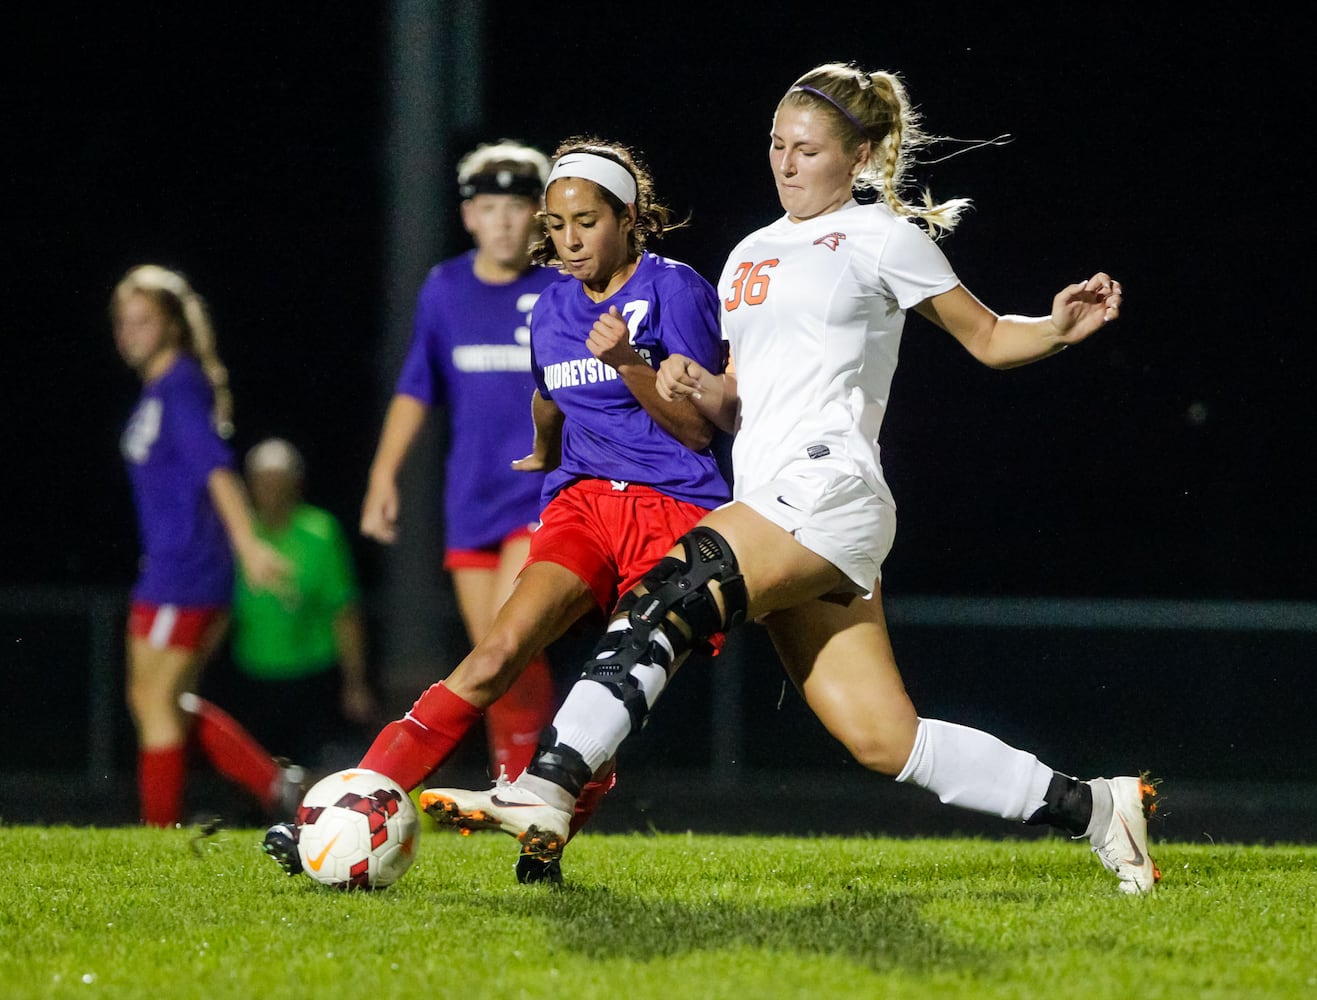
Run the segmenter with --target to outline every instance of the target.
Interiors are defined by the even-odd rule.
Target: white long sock
[[[579,680],[573,686],[553,720],[558,743],[570,747],[580,753],[592,771],[596,771],[614,755],[631,730],[630,714],[620,699],[604,685],[591,680]],[[655,664],[641,663],[633,666],[630,672],[646,699],[647,707],[652,708],[665,686],[667,677],[665,669]],[[666,637],[657,629],[651,637],[671,653],[671,648]],[[621,628],[627,623],[622,618]]]
[[[943,803],[1023,822],[1044,805],[1044,797],[1054,772],[1031,754],[1011,747],[989,733],[942,721],[920,718],[911,756],[896,780],[933,791]]]
[[[598,770],[615,752],[630,731],[630,716],[623,704],[609,689],[594,681],[578,680],[572,687],[552,723],[557,735],[557,743],[576,750],[590,767],[592,772]]]

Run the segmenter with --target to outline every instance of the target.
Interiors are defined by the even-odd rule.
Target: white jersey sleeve
[[[921,228],[910,222],[899,220],[891,227],[878,265],[880,282],[903,311],[912,308],[926,299],[955,287],[959,281],[941,249]]]

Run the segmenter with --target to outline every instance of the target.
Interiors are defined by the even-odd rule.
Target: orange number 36
[[[771,277],[766,270],[779,264],[779,260],[774,258],[758,262],[743,262],[739,264],[732,280],[732,296],[723,303],[727,311],[733,311],[743,303],[750,306],[761,304],[766,298]]]

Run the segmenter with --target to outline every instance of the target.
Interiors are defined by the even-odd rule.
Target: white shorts
[[[836,566],[863,596],[870,595],[881,576],[881,566],[892,546],[896,528],[896,511],[893,499],[885,489],[878,491],[846,465],[829,460],[800,460],[789,465],[773,481],[735,498],[793,535],[798,542]]]

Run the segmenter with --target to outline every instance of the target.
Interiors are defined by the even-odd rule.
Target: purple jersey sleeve
[[[449,429],[443,493],[445,541],[448,549],[477,549],[498,545],[506,536],[538,521],[543,474],[512,471],[511,462],[529,453],[533,440],[530,402],[536,386],[531,375],[528,317],[544,289],[565,279],[555,271],[536,266],[510,284],[490,285],[475,277],[473,251],[434,267],[418,294],[413,337],[394,390],[432,406],[444,406]]]
[[[412,396],[429,406],[441,405],[446,399],[445,367],[442,352],[444,343],[443,312],[440,298],[444,281],[442,267],[435,267],[429,274],[417,298],[414,316],[413,334],[395,386],[395,394]]]
[[[233,584],[233,561],[226,534],[209,495],[209,475],[216,469],[233,467],[232,451],[215,430],[212,418],[213,392],[195,359],[184,355],[160,378],[145,387],[120,442],[132,485],[143,552],[141,570],[132,594],[136,600],[187,606],[220,606],[230,604]]]
[[[596,303],[588,298],[577,281],[571,279],[545,292],[531,319],[536,381],[543,395],[554,400],[564,414],[562,463],[546,477],[544,501],[570,482],[582,478],[610,479],[647,485],[680,500],[711,508],[728,500],[729,490],[712,450],[693,451],[680,444],[651,418],[612,368],[592,356],[585,341],[595,320],[615,305],[627,322],[635,347],[654,369],[673,352],[691,356],[714,373],[723,371],[717,295],[711,286],[689,266],[646,253],[630,280],[609,299]]]

